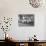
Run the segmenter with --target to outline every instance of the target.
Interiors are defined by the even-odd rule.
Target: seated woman
[[[6,39],[5,40],[9,42],[15,42],[16,40],[16,36],[15,38],[12,34],[8,33],[6,35]]]

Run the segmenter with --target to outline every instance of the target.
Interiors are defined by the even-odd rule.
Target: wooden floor
[[[7,44],[4,42],[0,42],[0,46],[16,46],[14,45]]]
[[[15,46],[15,45],[7,43],[5,40],[0,40],[0,46]]]

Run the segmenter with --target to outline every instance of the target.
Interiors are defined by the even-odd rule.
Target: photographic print
[[[18,17],[18,25],[21,26],[34,26],[34,14],[19,14]]]

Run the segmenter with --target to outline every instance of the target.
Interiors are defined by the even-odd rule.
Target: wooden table
[[[46,46],[46,40],[43,40],[35,41],[23,40],[12,40],[14,41],[9,41],[9,44],[13,44],[17,46],[22,46],[20,45],[25,46]]]
[[[13,42],[17,43],[16,44],[16,46],[20,46],[20,44],[24,44],[24,46],[46,46],[46,40],[43,40],[35,41],[23,40],[18,40]]]

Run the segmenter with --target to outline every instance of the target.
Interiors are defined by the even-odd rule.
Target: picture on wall
[[[18,25],[21,26],[34,26],[34,14],[19,14],[18,17]]]

